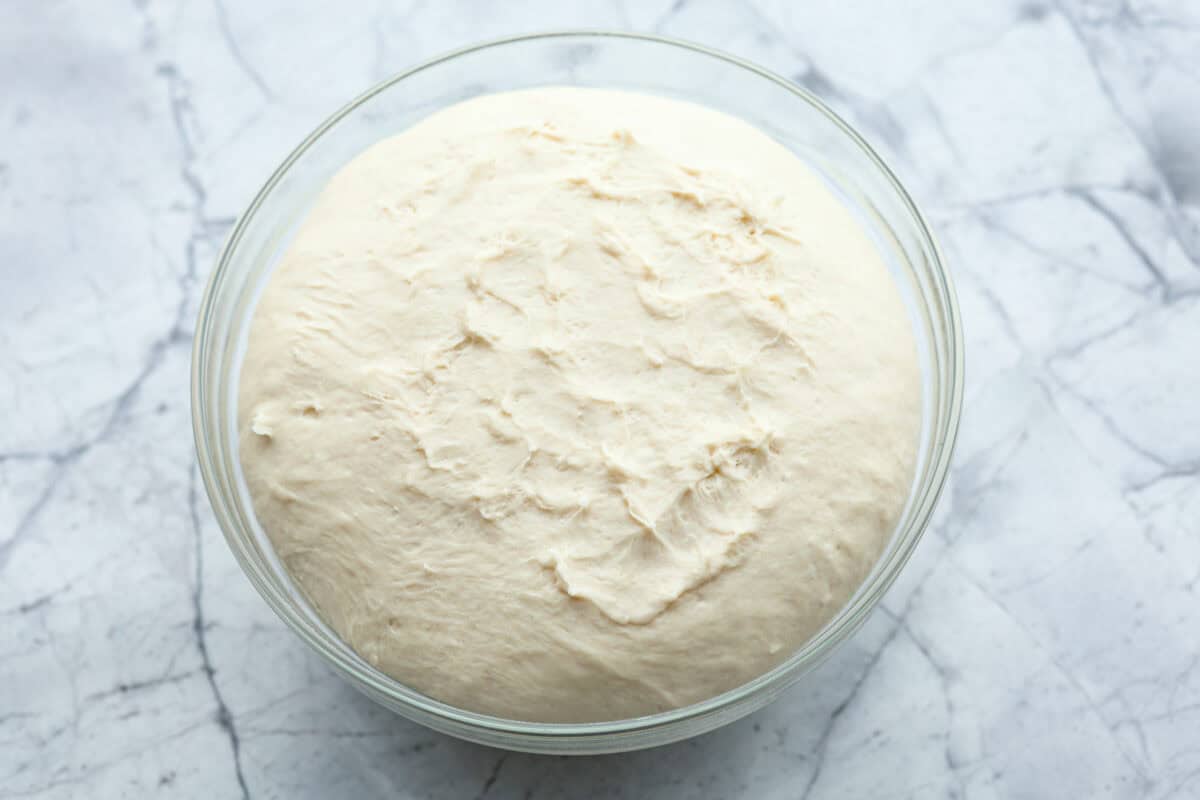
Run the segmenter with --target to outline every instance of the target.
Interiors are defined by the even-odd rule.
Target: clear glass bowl
[[[708,731],[762,707],[809,671],[861,625],[908,559],[927,524],[944,483],[959,420],[963,382],[963,343],[954,291],[934,239],[917,207],[889,168],[859,135],[817,98],[788,81],[744,61],[695,45],[659,37],[600,32],[566,32],[525,36],[481,44],[438,58],[379,84],[334,114],[294,150],[266,183],[232,230],[203,296],[194,345],[192,385],[193,423],[200,470],[216,516],[235,556],[258,591],[288,625],[357,688],[385,706],[430,728],[488,745],[545,753],[603,753],[663,744]],[[369,665],[327,627],[292,584],[255,519],[241,472],[236,437],[236,385],[248,326],[257,295],[315,195],[334,172],[373,142],[401,131],[433,111],[478,94],[549,85],[617,88],[685,99],[731,113],[759,126],[821,172],[868,226],[905,296],[922,361],[924,402],[919,461],[906,509],[877,565],[847,605],[819,633],[779,666],[738,688],[692,706],[640,718],[589,724],[540,724],[486,716],[452,707],[408,688]]]

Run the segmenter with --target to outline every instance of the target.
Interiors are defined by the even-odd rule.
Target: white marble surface
[[[0,465],[0,797],[768,797],[791,798],[1200,797],[1200,72],[1200,5],[1189,0],[824,2],[388,2],[76,2],[7,3],[0,24]],[[826,95],[890,155],[935,222],[958,281],[968,343],[968,399],[956,465],[936,525],[880,612],[814,676],[767,710],[701,739],[632,755],[573,760],[507,754],[438,736],[376,708],[341,682],[275,619],[239,572],[214,525],[193,464],[187,391],[189,346],[198,295],[224,233],[271,168],[329,112],[370,83],[447,48],[502,34],[570,25],[661,31],[746,55]]]

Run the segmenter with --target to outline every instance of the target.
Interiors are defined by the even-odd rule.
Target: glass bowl
[[[192,374],[193,425],[200,469],[216,517],[237,560],[260,594],[291,628],[358,689],[386,707],[438,731],[493,746],[536,752],[581,754],[621,751],[667,743],[708,731],[762,707],[809,671],[861,625],[908,559],[926,527],[945,480],[960,415],[963,380],[963,343],[955,294],[933,236],[918,209],[890,169],[858,133],[817,98],[787,80],[739,59],[699,46],[660,37],[604,32],[564,32],[523,36],[481,44],[442,56],[377,85],[341,109],[305,139],[272,175],[234,227],[204,292],[194,344]],[[370,666],[326,626],[290,581],[255,518],[241,472],[236,437],[237,381],[249,323],[259,291],[320,188],[340,167],[377,140],[399,132],[435,110],[479,94],[549,85],[615,88],[685,99],[741,117],[773,136],[820,172],[869,229],[900,287],[913,324],[923,373],[923,420],[917,468],[905,510],[876,566],[846,606],[815,636],[777,667],[736,689],[694,705],[640,718],[585,724],[544,724],[498,718],[461,710],[418,693]]]

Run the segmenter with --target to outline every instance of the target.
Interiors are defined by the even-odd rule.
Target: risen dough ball
[[[412,688],[462,708],[523,720],[578,722],[645,715],[702,700],[753,678],[786,658],[839,610],[874,564],[905,502],[914,465],[921,385],[910,323],[890,274],[858,223],[812,171],[781,145],[741,121],[697,106],[648,96],[593,90],[551,89],[488,96],[449,108],[358,156],[328,184],[266,288],[254,317],[240,385],[240,454],[257,514],[289,572],[329,624],[369,662]]]

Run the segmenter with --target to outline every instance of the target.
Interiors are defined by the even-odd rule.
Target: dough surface
[[[578,722],[641,716],[699,701],[742,684],[784,660],[841,608],[873,566],[904,504],[912,477],[920,418],[920,376],[911,325],[892,277],[862,227],[815,173],[781,145],[742,121],[695,105],[638,94],[562,88],[489,95],[451,107],[360,154],[328,183],[269,282],[255,311],[239,387],[239,448],[256,513],[288,571],[331,627],[369,662],[414,689],[466,709],[522,720]]]

